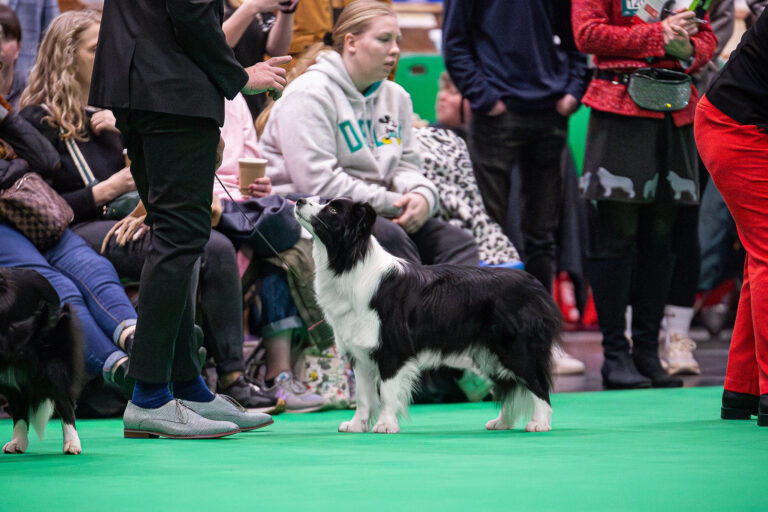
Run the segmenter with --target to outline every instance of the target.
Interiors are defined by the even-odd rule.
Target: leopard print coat
[[[425,127],[413,129],[422,159],[421,169],[423,174],[437,186],[440,200],[439,217],[454,225],[472,233],[478,245],[481,261],[489,265],[517,262],[520,258],[517,250],[498,224],[491,220],[484,208],[482,198],[474,177],[468,149],[464,140],[452,131],[440,128]]]

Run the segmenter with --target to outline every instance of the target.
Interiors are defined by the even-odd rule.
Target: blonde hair
[[[20,107],[31,105],[40,105],[45,107],[49,114],[42,119],[52,126],[61,128],[61,139],[86,140],[86,123],[85,104],[81,101],[83,91],[76,78],[76,54],[81,43],[82,34],[94,24],[101,23],[100,11],[85,9],[84,10],[64,12],[53,20],[47,30],[40,46],[35,64],[31,72],[29,82],[20,99]]]
[[[358,35],[366,31],[373,19],[382,16],[388,16],[397,17],[395,11],[388,5],[378,0],[357,0],[346,6],[341,13],[334,26],[331,33],[332,39],[332,48],[339,53],[343,52],[345,37],[347,34]]]
[[[356,0],[346,6],[342,11],[331,32],[327,34],[323,41],[315,43],[308,48],[297,57],[293,66],[287,73],[287,84],[302,74],[314,63],[320,55],[329,51],[336,51],[341,54],[344,48],[344,43],[346,34],[358,35],[366,31],[373,19],[382,16],[388,16],[397,17],[395,11],[382,0]],[[274,102],[270,101],[255,120],[255,127],[259,139],[267,122]]]

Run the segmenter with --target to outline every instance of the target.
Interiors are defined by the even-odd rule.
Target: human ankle
[[[230,372],[223,374],[219,376],[219,385],[221,389],[226,388],[230,386],[242,376],[244,372],[238,371]]]

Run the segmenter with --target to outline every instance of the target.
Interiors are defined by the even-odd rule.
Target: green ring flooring
[[[57,420],[50,423],[44,442],[32,437],[27,455],[0,455],[0,510],[155,511],[301,510],[306,511],[384,510],[389,511],[588,510],[767,510],[763,492],[768,481],[768,428],[757,428],[755,420],[722,422],[719,418],[720,387],[616,392],[568,393],[553,395],[553,432],[528,435],[522,431],[486,432],[483,424],[498,413],[493,403],[411,406],[410,419],[402,421],[400,435],[337,434],[338,424],[352,416],[352,410],[275,417],[276,423],[265,429],[218,440],[123,440],[121,420],[81,420],[77,424],[84,450],[80,456],[61,456],[61,431]],[[0,438],[4,444],[11,437],[11,420],[1,420]]]

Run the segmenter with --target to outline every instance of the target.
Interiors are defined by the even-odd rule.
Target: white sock
[[[694,312],[692,307],[682,307],[670,305],[666,305],[664,311],[664,317],[667,334],[667,339],[669,339],[669,333],[674,332],[687,336],[688,336]]]

